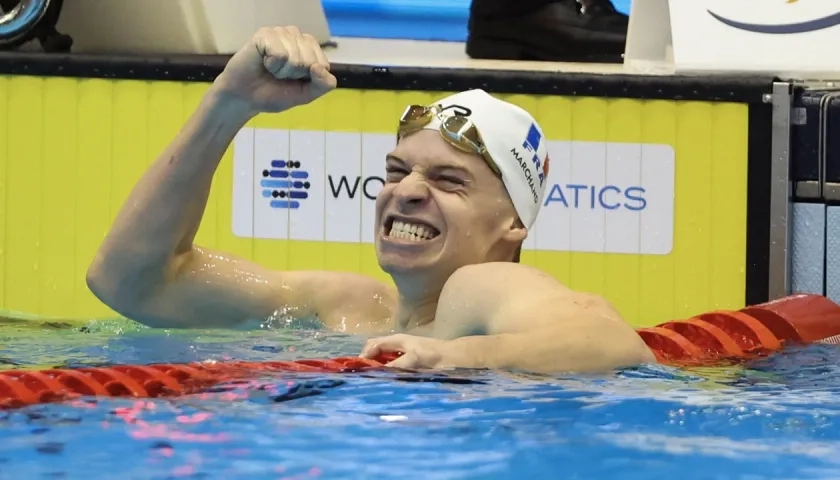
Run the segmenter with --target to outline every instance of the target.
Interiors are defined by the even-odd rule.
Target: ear
[[[514,220],[509,227],[504,236],[505,240],[515,244],[520,244],[524,241],[527,236],[527,230],[521,221],[517,216]]]

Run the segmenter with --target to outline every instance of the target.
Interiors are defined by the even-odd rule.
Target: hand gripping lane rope
[[[778,351],[787,346],[820,343],[840,344],[840,306],[820,295],[794,295],[775,301],[748,307],[735,311],[713,311],[682,320],[669,321],[654,327],[637,329],[639,334],[661,363],[678,366],[709,366],[740,363]],[[103,367],[0,371],[0,408],[13,408],[42,403],[61,401],[83,396],[136,397],[143,398],[195,394],[222,383],[250,378],[270,372],[352,373],[381,368],[399,354],[392,354],[373,360],[349,357],[268,362],[209,362],[181,364],[123,365]]]

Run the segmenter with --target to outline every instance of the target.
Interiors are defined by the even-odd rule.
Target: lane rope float
[[[351,357],[264,362],[197,362],[185,364],[119,365],[104,367],[66,368],[0,371],[0,409],[18,408],[29,405],[68,400],[86,396],[150,398],[179,396],[199,393],[225,382],[248,379],[271,372],[330,373],[353,373],[381,369],[400,354],[390,353],[374,360]],[[676,366],[710,366],[742,363],[750,359],[771,354],[791,345],[805,345],[817,343],[840,344],[840,306],[820,295],[801,294],[737,310],[721,310],[704,313],[687,319],[671,321],[636,330],[661,363]]]

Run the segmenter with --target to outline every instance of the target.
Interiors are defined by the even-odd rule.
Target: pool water
[[[0,479],[179,479],[358,479],[404,478],[441,479],[741,479],[840,479],[840,349],[818,346],[788,352],[741,368],[684,371],[650,365],[597,376],[543,376],[462,371],[440,373],[280,374],[216,389],[210,393],[166,400],[102,399],[36,406],[0,413]],[[93,322],[83,328],[52,324],[0,326],[0,369],[232,359],[265,360],[328,357],[358,354],[363,342],[356,337],[303,330],[207,331],[156,331],[116,322]]]

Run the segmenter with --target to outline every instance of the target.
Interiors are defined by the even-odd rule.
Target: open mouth
[[[426,241],[436,238],[440,233],[438,230],[428,224],[417,222],[413,222],[397,220],[392,217],[386,221],[385,228],[387,238],[414,241]]]

